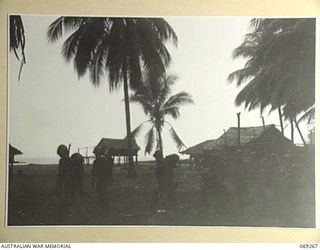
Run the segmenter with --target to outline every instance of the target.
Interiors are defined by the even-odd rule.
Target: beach
[[[314,227],[314,208],[311,194],[307,195],[306,201],[300,201],[304,208],[299,218],[292,219],[290,214],[286,215],[285,211],[279,214],[279,209],[268,210],[252,206],[248,203],[245,209],[241,211],[235,208],[228,198],[220,195],[213,195],[210,200],[204,201],[201,190],[201,171],[191,168],[187,162],[183,162],[174,172],[175,179],[177,183],[176,196],[178,208],[174,213],[168,206],[166,199],[161,202],[157,210],[150,210],[152,196],[155,189],[154,162],[140,162],[136,167],[137,173],[137,178],[127,178],[127,166],[115,166],[113,170],[114,178],[113,184],[107,192],[108,204],[104,204],[103,208],[97,203],[97,195],[91,186],[91,175],[92,165],[84,166],[84,175],[83,182],[84,192],[75,205],[73,214],[62,218],[59,209],[59,201],[55,193],[56,178],[58,169],[58,165],[35,165],[15,166],[11,174],[9,189],[8,214],[8,226],[19,226],[82,225],[86,226],[99,225],[147,225],[204,226],[269,226],[292,227]]]

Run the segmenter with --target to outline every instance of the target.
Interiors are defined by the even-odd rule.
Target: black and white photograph
[[[7,167],[6,186],[6,226],[178,226],[316,228],[315,169],[315,90],[316,18],[307,17],[225,16],[107,16],[44,15],[8,13]]]

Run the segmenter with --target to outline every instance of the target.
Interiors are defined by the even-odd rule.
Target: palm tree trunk
[[[294,131],[293,118],[290,118],[291,132],[291,140],[293,144],[294,142]]]
[[[162,142],[161,129],[157,127],[157,130],[159,142],[160,152],[163,157],[163,146]]]
[[[304,139],[300,129],[298,123],[296,119],[296,115],[294,118],[294,122],[299,134],[304,145],[305,147],[306,145],[306,141]]]
[[[128,177],[136,177],[136,173],[135,169],[134,164],[132,153],[132,144],[131,129],[130,112],[129,97],[128,88],[127,69],[125,65],[124,68],[124,82],[123,80],[124,87],[125,107],[126,120],[127,136],[128,148],[129,154],[128,159],[129,157],[128,173]]]
[[[282,135],[284,135],[284,131],[283,122],[282,118],[281,107],[279,107],[278,110],[279,117],[281,130]]]

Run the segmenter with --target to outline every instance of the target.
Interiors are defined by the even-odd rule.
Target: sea
[[[59,162],[59,157],[30,157],[16,156],[15,159],[16,162],[15,165],[27,165],[31,164],[40,165],[49,165],[58,164]]]
[[[15,158],[16,163],[13,165],[31,165],[29,164],[38,165],[57,165],[59,162],[59,157],[24,157],[22,154],[21,156],[17,155]],[[139,161],[153,161],[154,159],[150,157],[139,157]],[[92,164],[94,160],[94,158],[90,158],[90,164]],[[118,162],[117,159],[114,161]]]

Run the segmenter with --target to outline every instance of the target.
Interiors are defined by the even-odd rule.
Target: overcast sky
[[[48,44],[46,36],[48,25],[58,17],[54,16],[23,16],[26,36],[26,53],[27,63],[23,68],[20,83],[18,79],[19,63],[12,52],[9,56],[10,63],[9,76],[9,142],[24,152],[24,157],[56,157],[56,147],[62,143],[67,144],[71,142],[72,146],[71,151],[76,151],[78,147],[93,146],[97,144],[102,137],[115,138],[124,138],[126,134],[124,105],[122,88],[117,92],[109,93],[107,80],[103,81],[100,87],[96,88],[92,86],[88,76],[78,79],[72,64],[67,64],[61,56],[62,40],[54,44]],[[166,18],[176,32],[179,39],[178,48],[168,45],[173,61],[167,73],[178,74],[179,79],[174,87],[173,92],[187,91],[191,94],[195,104],[181,107],[181,118],[176,121],[169,120],[174,126],[177,132],[187,146],[192,146],[205,140],[217,138],[223,133],[223,129],[237,125],[237,112],[241,112],[241,126],[262,126],[259,111],[249,112],[244,111],[243,107],[235,107],[234,102],[235,98],[240,89],[227,81],[228,74],[242,67],[245,61],[240,59],[234,60],[231,55],[234,48],[241,44],[248,29],[249,18],[238,18],[176,17]],[[137,104],[131,104],[131,121],[133,129],[147,118]],[[178,152],[168,133],[163,132],[164,150],[166,154]],[[274,123],[279,124],[277,112],[269,114],[264,114],[266,124]],[[140,146],[144,148],[144,133],[136,140]],[[286,137],[290,136],[290,128],[286,127]],[[306,125],[301,128],[306,136]],[[301,143],[296,131],[296,142]],[[143,156],[143,149],[139,154]]]

